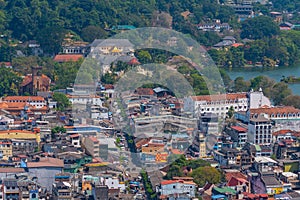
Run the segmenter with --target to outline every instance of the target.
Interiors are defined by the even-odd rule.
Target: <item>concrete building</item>
[[[199,130],[205,134],[203,135],[212,134],[216,134],[220,133],[218,120],[218,116],[216,114],[212,113],[202,113],[199,120]]]
[[[48,105],[47,104],[47,103],[43,97],[37,96],[8,96],[3,98],[3,101],[10,103],[26,103],[37,108],[42,108]]]
[[[87,154],[91,155],[93,157],[100,157],[100,151],[99,153],[100,149],[99,144],[100,144],[98,139],[95,137],[92,136],[84,138],[83,143],[85,149]]]
[[[231,136],[233,143],[234,141],[234,146],[243,147],[248,140],[247,136],[248,130],[247,128],[239,126],[232,126],[226,130],[226,133]]]
[[[6,199],[19,199],[19,188],[17,182],[17,180],[15,179],[10,179],[8,178],[3,180],[3,198]]]
[[[3,140],[1,141],[0,142],[0,157],[5,160],[7,160],[13,155],[12,150],[12,142],[8,140]]]
[[[73,199],[72,196],[72,187],[70,183],[66,182],[64,182],[60,181],[60,182],[53,183],[52,190],[53,200],[62,200]]]
[[[248,142],[252,143],[253,144],[271,144],[273,140],[272,139],[272,122],[270,119],[266,118],[262,115],[260,115],[250,119],[250,121],[248,125]]]
[[[185,194],[191,198],[195,197],[196,188],[196,184],[192,181],[174,180],[166,180],[161,182],[159,187],[157,188],[157,192],[164,196],[167,196],[175,194]]]
[[[33,176],[38,177],[38,181],[37,182],[51,190],[52,190],[52,185],[54,182],[55,178],[55,174],[61,173],[64,167],[64,161],[56,158],[47,157],[45,158],[39,158],[35,161],[28,162],[26,163],[26,167],[29,173]]]
[[[251,91],[247,93],[246,92],[242,93],[231,93],[227,94],[209,95],[196,96],[188,97],[184,99],[184,110],[187,112],[191,112],[198,117],[205,113],[211,113],[215,114],[219,117],[223,117],[224,118],[231,107],[233,108],[235,112],[246,111],[250,108],[259,108],[263,106],[271,106],[270,100],[266,97],[264,95],[261,89],[257,92]]]
[[[284,129],[289,129],[291,130],[300,131],[300,109],[297,109],[291,106],[278,106],[276,107],[264,106],[260,108],[254,108],[250,109],[247,113],[247,117],[250,119],[254,117],[259,115],[263,115],[267,118],[273,121],[274,121],[274,126],[273,131],[278,131]]]

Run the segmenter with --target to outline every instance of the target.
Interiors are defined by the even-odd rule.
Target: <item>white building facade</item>
[[[192,112],[194,115],[199,117],[202,114],[207,113],[211,113],[215,114],[219,117],[225,118],[227,114],[231,107],[233,108],[235,112],[246,111],[250,108],[259,108],[262,106],[271,106],[271,103],[269,99],[262,94],[264,93],[260,90],[261,91],[255,92],[251,91],[247,93],[246,92],[242,93],[231,93],[227,94],[209,95],[196,96],[188,97],[184,99],[184,110],[187,112]]]

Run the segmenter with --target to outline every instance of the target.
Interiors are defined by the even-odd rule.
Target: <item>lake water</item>
[[[247,68],[238,68],[226,69],[227,72],[231,79],[233,80],[238,77],[244,77],[245,80],[249,80],[258,76],[262,75],[267,76],[279,82],[282,77],[293,76],[300,77],[300,65],[296,66],[288,67],[278,67],[271,69],[267,69],[259,67]],[[289,84],[290,89],[293,91],[293,94],[300,95],[300,84]]]

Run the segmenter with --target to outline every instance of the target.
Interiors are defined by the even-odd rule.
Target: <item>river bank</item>
[[[293,76],[298,77],[300,77],[300,63],[299,65],[286,67],[282,67],[268,68],[259,67],[233,68],[224,68],[232,80],[236,79],[238,77],[242,77],[246,80],[249,80],[256,77],[261,75],[271,77],[269,78],[273,79],[278,82],[282,80],[285,77]],[[293,92],[296,95],[300,95],[300,83],[296,82],[298,83],[288,83],[290,88]]]

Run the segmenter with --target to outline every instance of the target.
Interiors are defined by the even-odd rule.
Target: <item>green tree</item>
[[[257,39],[261,39],[265,37],[269,37],[280,34],[279,33],[279,29],[278,25],[274,22],[272,18],[265,16],[259,16],[257,17],[248,19],[242,22],[242,29],[241,36],[242,38]]]
[[[290,89],[289,89],[287,84],[283,82],[278,82],[280,83],[276,83],[272,88],[271,93],[271,98],[275,105],[280,105],[282,104],[284,99],[293,93],[292,92]]]
[[[245,92],[249,91],[250,87],[250,83],[249,81],[245,81],[243,77],[237,77],[234,81],[234,85],[233,90],[236,92]]]
[[[300,96],[298,95],[290,95],[286,97],[285,97],[282,102],[284,105],[289,106],[294,106],[296,108],[300,109]]]
[[[141,50],[137,52],[137,57],[140,62],[146,64],[146,63],[150,63],[152,61],[152,57],[150,53],[148,53],[150,52],[145,50]]]
[[[10,69],[3,67],[0,66],[0,75],[1,73],[0,80],[0,97],[7,95],[18,95],[19,91],[18,90],[22,80],[22,78],[15,73],[12,69]]]
[[[234,116],[234,111],[235,113],[233,106],[231,106],[228,111],[227,114],[230,119]]]
[[[37,37],[37,39],[45,53],[52,55],[60,52],[62,43],[66,33],[66,29],[57,25],[53,26],[51,26],[41,30],[38,34]]]
[[[108,37],[108,33],[102,28],[97,26],[93,26],[91,25],[89,26],[88,26],[82,29],[81,34],[81,36],[83,40],[88,42],[92,42],[96,39],[104,39]]]
[[[268,77],[264,76],[259,76],[250,80],[251,84],[250,86],[253,90],[257,91],[261,88],[266,96],[269,97],[271,97],[271,90],[273,86],[276,82]]]
[[[57,102],[57,109],[61,111],[62,111],[71,106],[71,104],[69,100],[65,94],[56,92],[53,95],[53,100]]]
[[[215,168],[213,167],[207,166],[203,166],[205,167],[200,167],[194,170],[193,170],[192,174],[191,174],[194,179],[194,182],[200,187],[204,186],[207,182],[215,184],[220,182],[222,177],[221,173]]]

